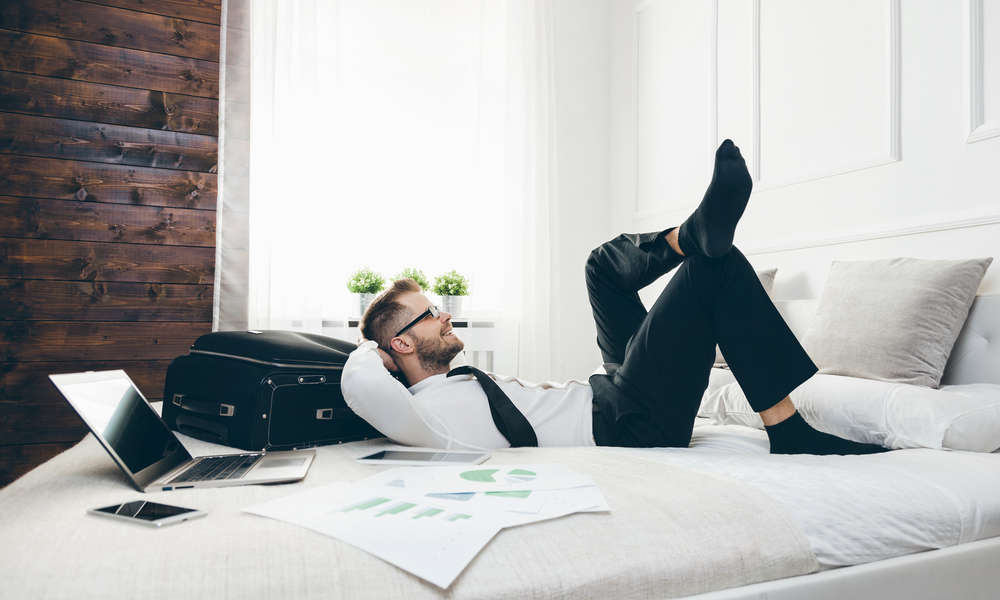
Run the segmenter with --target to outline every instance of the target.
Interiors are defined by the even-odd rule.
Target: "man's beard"
[[[422,368],[426,371],[437,373],[447,373],[450,369],[450,363],[464,348],[464,342],[456,337],[450,341],[439,336],[426,338],[419,337],[410,333],[414,342],[415,352]]]

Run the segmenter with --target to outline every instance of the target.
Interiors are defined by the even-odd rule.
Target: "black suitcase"
[[[162,416],[171,428],[194,438],[252,451],[289,449],[331,444],[382,436],[379,432],[351,411],[344,401],[340,386],[342,370],[349,353],[357,347],[345,341],[320,335],[287,331],[270,330],[217,332],[198,337],[188,355],[175,358],[168,367],[164,392]]]

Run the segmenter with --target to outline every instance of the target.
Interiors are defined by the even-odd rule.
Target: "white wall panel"
[[[869,0],[862,2],[803,0],[717,0],[718,138],[733,137],[754,169],[753,142],[744,140],[758,114],[746,79],[758,69],[760,175],[735,239],[757,268],[779,267],[774,290],[778,299],[818,298],[832,260],[860,260],[903,256],[947,259],[1000,255],[1000,132],[966,144],[971,131],[972,8],[981,7],[980,28],[982,111],[981,133],[1000,120],[1000,0]],[[636,172],[633,20],[641,0],[611,0],[611,222],[612,231],[649,232],[677,225],[689,215],[692,206],[663,205],[665,212],[645,214],[634,212]],[[896,157],[877,167],[815,174],[873,152]],[[1000,267],[988,271],[981,290],[988,294],[1000,291]],[[642,292],[643,300],[652,303],[662,286],[662,281]],[[835,102],[818,92],[837,80]],[[769,148],[768,136],[785,135],[784,143]],[[793,178],[786,185],[767,187],[781,176]],[[784,74],[773,71],[774,60],[785,61]],[[814,177],[796,180],[795,175],[813,169]],[[754,35],[761,54],[754,61]],[[774,109],[779,100],[787,103],[783,110]]]
[[[983,68],[984,74],[984,122],[1000,125],[1000,0],[983,0],[984,57]]]
[[[968,95],[968,143],[974,142],[1000,135],[1000,0],[967,0],[967,54],[966,59]]]
[[[602,360],[596,342],[596,333],[583,276],[584,264],[591,250],[611,237],[609,195],[611,155],[610,91],[611,57],[610,0],[553,0],[558,189],[560,281],[563,297],[561,305],[553,308],[559,323],[565,355],[554,361],[555,370],[545,376],[558,382],[574,378],[584,380]]]
[[[738,146],[755,181],[759,179],[756,142],[759,138],[758,125],[757,85],[759,81],[757,69],[758,30],[756,19],[759,14],[759,0],[718,0],[718,28],[719,50],[717,54],[718,92],[718,143],[729,138]]]
[[[759,78],[760,190],[897,161],[898,101],[895,83],[899,74],[896,45],[900,25],[896,1],[846,0],[831,2],[820,0],[761,0],[759,20]]]
[[[635,218],[640,218],[684,207],[694,207],[704,194],[704,182],[711,177],[716,140],[715,77],[715,3],[711,1],[653,0],[639,5],[634,15],[634,73],[636,168]]]

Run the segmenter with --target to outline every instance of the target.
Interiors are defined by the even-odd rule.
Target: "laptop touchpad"
[[[303,465],[306,459],[301,457],[299,458],[282,458],[266,459],[259,465],[259,469],[267,468],[298,467]]]

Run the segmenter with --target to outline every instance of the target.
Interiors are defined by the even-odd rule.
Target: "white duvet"
[[[804,531],[821,566],[827,568],[865,563],[925,550],[936,549],[1000,535],[1000,454],[922,449],[898,450],[872,456],[769,456],[766,433],[746,426],[714,424],[707,419],[698,419],[690,449],[613,449],[636,456],[731,477],[759,489],[785,508]]]

